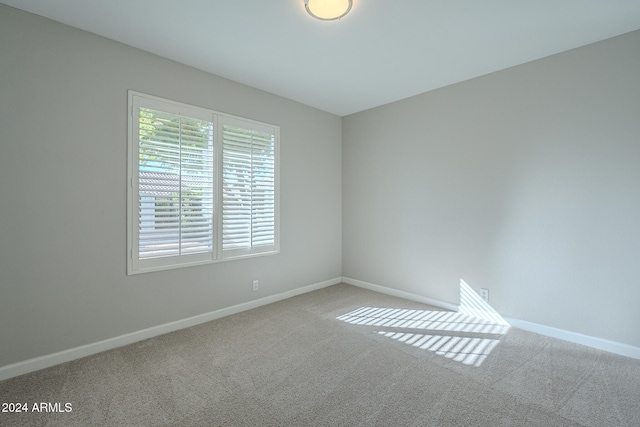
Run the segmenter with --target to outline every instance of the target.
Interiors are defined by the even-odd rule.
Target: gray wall
[[[0,332],[0,366],[75,347],[290,290],[341,276],[341,118],[179,64],[79,30],[0,5]],[[127,93],[128,88],[281,126],[281,255],[133,276],[126,276],[126,169]],[[260,279],[260,292],[251,292],[251,279]]]
[[[474,288],[489,287],[491,304],[503,315],[640,347],[640,108],[640,32],[635,32],[343,118],[343,276],[457,304],[460,278]]]

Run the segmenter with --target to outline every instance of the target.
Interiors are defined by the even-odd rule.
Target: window
[[[278,223],[278,127],[130,91],[129,96],[129,109],[128,266],[129,274],[188,266],[279,252]]]

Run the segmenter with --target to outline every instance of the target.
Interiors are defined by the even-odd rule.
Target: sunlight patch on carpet
[[[380,327],[374,333],[420,349],[426,350],[460,363],[471,366],[480,366],[500,342],[499,338],[508,332],[510,325],[486,302],[479,297],[466,282],[460,279],[460,303],[458,312],[377,307],[362,307],[337,317],[338,320],[355,325]]]

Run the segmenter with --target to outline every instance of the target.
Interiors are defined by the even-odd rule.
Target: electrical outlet
[[[257,280],[253,280],[252,285],[253,292],[254,291],[258,291],[259,287],[259,281]]]
[[[481,299],[488,303],[489,301],[489,290],[485,288],[481,288],[480,291],[480,295]]]

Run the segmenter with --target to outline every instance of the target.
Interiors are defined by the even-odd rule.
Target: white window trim
[[[231,115],[154,96],[135,91],[128,90],[128,135],[127,142],[128,146],[127,205],[127,275],[181,268],[247,258],[279,254],[280,250],[279,162],[280,158],[279,148],[280,144],[279,126]],[[145,107],[212,121],[214,125],[214,177],[213,185],[216,192],[214,197],[213,236],[213,251],[199,254],[192,254],[187,257],[166,257],[149,260],[144,260],[144,267],[140,262],[138,255],[138,208],[139,166],[138,125],[136,108],[139,108],[139,100],[144,100]],[[246,248],[223,251],[222,246],[223,217],[222,213],[223,195],[223,181],[222,177],[223,159],[223,125],[247,126],[249,130],[264,132],[272,132],[275,137],[274,152],[274,211],[274,244],[263,247]],[[165,109],[168,105],[172,106],[169,110]]]

